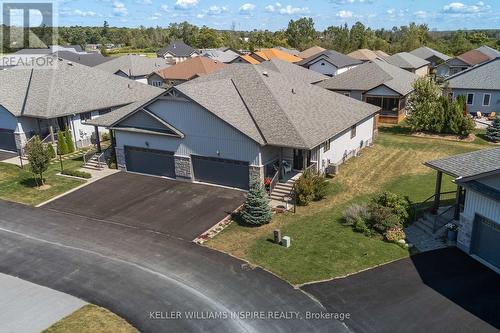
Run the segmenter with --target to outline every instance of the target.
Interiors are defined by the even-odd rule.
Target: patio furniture
[[[495,120],[496,116],[497,116],[496,112],[491,112],[488,117],[488,120],[492,120],[491,121]]]
[[[477,111],[479,112],[476,112],[476,119],[481,119],[483,117],[481,112]]]

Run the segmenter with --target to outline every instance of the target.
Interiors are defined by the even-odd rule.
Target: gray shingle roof
[[[182,57],[188,57],[192,55],[192,54],[196,52],[196,50],[182,41],[181,40],[177,40],[172,42],[168,45],[161,49],[157,52],[157,55],[163,57],[167,52],[175,56]]]
[[[431,48],[427,47],[424,46],[416,49],[410,52],[412,54],[422,59],[426,60],[432,57],[433,56],[437,57],[443,61],[446,61],[450,59],[450,57],[442,53]]]
[[[333,50],[326,50],[321,52],[306,59],[304,59],[297,63],[299,65],[306,65],[316,61],[321,57],[336,67],[339,68],[358,65],[363,63],[362,61],[348,56]]]
[[[331,92],[305,82],[299,77],[288,76],[259,65],[237,64],[171,88],[177,90],[262,145],[266,144],[299,148],[312,148],[377,112],[379,108],[336,93]],[[108,127],[119,120],[113,115],[105,115],[96,120],[106,121]],[[132,111],[128,107],[126,111],[118,110],[124,117]],[[217,99],[213,98],[217,94]]]
[[[278,46],[274,48],[281,50],[279,51],[282,51],[291,55],[298,56],[300,52],[301,51],[299,51],[295,49],[289,49],[281,46]]]
[[[484,54],[492,59],[495,58],[500,57],[500,51],[499,51],[488,46],[483,45],[483,46],[477,48],[475,49]]]
[[[332,90],[348,90],[367,91],[382,85],[384,85],[400,94],[404,96],[413,91],[412,83],[419,78],[416,74],[411,73],[403,69],[380,60],[373,60],[373,61],[365,63],[345,72],[328,79],[322,82],[318,83],[318,86]]]
[[[415,70],[430,64],[429,61],[425,60],[410,53],[406,52],[400,52],[386,58],[385,61],[393,65],[404,69],[408,69]]]
[[[163,90],[85,66],[77,64],[70,64],[63,60],[57,60],[57,66],[53,68],[19,68],[0,71],[0,86],[9,88],[0,90],[0,104],[15,116],[24,116],[42,118],[51,118],[71,114],[76,114],[96,110],[122,106],[146,98],[151,98],[161,93]]]
[[[272,58],[271,60],[260,63],[259,66],[271,70],[278,72],[286,76],[292,77],[299,78],[304,82],[309,83],[315,83],[323,81],[329,78],[328,76],[322,74],[312,70],[307,69],[292,63],[282,60],[278,58]]]
[[[204,50],[200,50],[201,56],[204,56],[223,63],[229,63],[231,62],[240,56],[239,54],[230,49],[202,49]]]
[[[500,172],[500,147],[497,148],[485,149],[444,158],[425,162],[426,165],[432,168],[443,172],[457,178],[462,178],[464,181],[468,178],[480,176],[480,175],[493,173],[497,171]]]
[[[81,54],[68,51],[60,51],[53,54],[56,56],[63,59],[86,66],[93,67],[114,59],[115,58],[109,57],[103,57],[100,53],[96,52],[92,53]]]
[[[500,58],[497,58],[480,64],[458,73],[446,79],[450,88],[467,89],[500,90]]]
[[[103,63],[99,65],[95,66],[95,68],[114,74],[121,71],[127,75],[133,77],[146,76],[150,74],[155,71],[165,68],[169,67],[171,65],[166,59],[160,58],[149,58],[144,56],[134,55],[127,55],[123,56],[117,57],[109,61]]]

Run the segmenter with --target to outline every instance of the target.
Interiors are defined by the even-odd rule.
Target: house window
[[[351,139],[355,137],[356,135],[356,130],[357,126],[356,125],[352,125],[354,126],[351,126]]]
[[[80,114],[80,120],[82,121],[86,121],[91,120],[91,112],[88,112]]]
[[[328,152],[326,151],[330,150],[330,140],[326,140],[324,144],[324,152]]]
[[[157,87],[161,87],[162,85],[162,81],[152,81],[152,86]]]
[[[491,95],[492,94],[486,93],[483,96],[483,106],[488,106],[490,105]]]
[[[350,97],[350,93],[349,92],[345,92],[344,95],[345,96]]]
[[[322,61],[321,66],[325,66],[325,63],[323,62]]]
[[[474,94],[472,93],[468,93],[467,96],[467,105],[472,105],[474,101]]]

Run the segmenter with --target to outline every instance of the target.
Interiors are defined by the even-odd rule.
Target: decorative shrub
[[[56,157],[56,153],[52,144],[48,143],[50,144],[47,144],[47,151],[49,155],[50,159],[54,159]]]
[[[325,176],[321,174],[317,173],[316,172],[313,176],[313,199],[314,201],[318,201],[323,199],[326,197],[328,188],[328,181],[327,181]]]
[[[500,115],[493,120],[493,121],[491,125],[487,127],[486,133],[485,135],[487,139],[493,142],[500,142]]]
[[[312,201],[317,201],[322,199],[326,197],[327,193],[328,186],[328,182],[325,177],[317,172],[309,170],[306,170],[299,178],[294,185],[294,193],[297,205],[306,206]]]
[[[402,228],[398,227],[394,227],[387,230],[384,234],[385,239],[390,242],[398,242],[399,240],[403,240],[406,238],[406,234],[404,232]]]
[[[265,190],[262,181],[257,178],[252,179],[250,189],[247,195],[245,203],[241,215],[243,222],[249,225],[255,225],[257,226],[269,223],[272,217],[272,212],[271,208],[269,204],[269,200],[268,195]]]
[[[91,174],[87,172],[77,170],[73,170],[69,169],[70,170],[63,170],[61,173],[65,175],[82,178],[87,179],[91,178]]]
[[[65,141],[66,139],[67,151],[69,153],[71,153],[75,151],[75,147],[72,136],[71,132],[67,126],[64,133]]]
[[[50,158],[49,153],[46,147],[42,143],[39,137],[35,136],[31,141],[27,143],[26,148],[26,152],[29,163],[29,167],[32,173],[39,177],[41,185],[44,185],[43,174],[48,169],[50,162]],[[35,180],[38,184],[37,177]]]
[[[395,220],[402,225],[406,224],[408,221],[410,216],[409,214],[411,203],[408,197],[398,195],[394,193],[388,192],[384,192],[372,199],[371,205],[374,209],[381,208],[386,208],[389,214],[394,216]]]
[[[60,129],[57,133],[57,138],[58,142],[57,143],[58,148],[58,152],[61,156],[62,155],[68,154],[68,149],[67,142],[65,138],[64,134]]]
[[[364,221],[368,220],[372,217],[371,216],[368,205],[366,204],[353,204],[346,209],[343,214],[344,223],[347,225],[354,225],[356,221],[362,220]]]

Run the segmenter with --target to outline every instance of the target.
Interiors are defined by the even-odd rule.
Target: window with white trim
[[[324,144],[324,152],[328,152],[326,151],[330,150],[331,146],[330,145],[330,140],[326,140]]]
[[[489,93],[484,93],[483,98],[483,104],[481,105],[485,106],[489,106],[490,104],[491,98],[491,94]]]
[[[474,101],[474,93],[468,93],[467,96],[467,105],[472,105]]]

